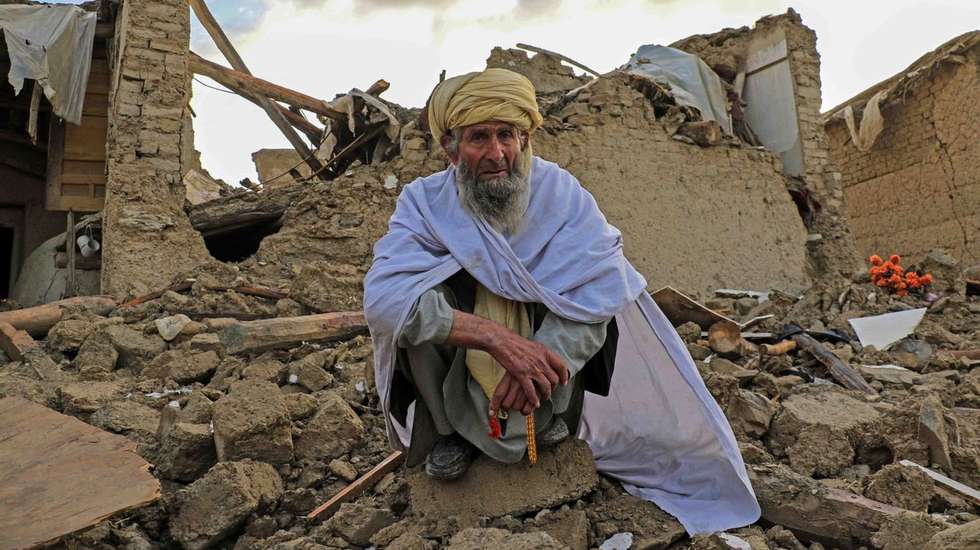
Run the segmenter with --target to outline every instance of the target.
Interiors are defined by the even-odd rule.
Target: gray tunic
[[[457,432],[490,457],[505,463],[520,461],[526,452],[526,423],[523,414],[512,412],[505,423],[503,436],[497,440],[488,437],[488,417],[489,401],[480,386],[470,375],[465,363],[465,349],[444,344],[453,325],[453,309],[458,309],[455,297],[447,285],[439,285],[423,294],[412,311],[399,338],[398,345],[407,351],[397,365],[412,379],[419,397],[425,401],[436,431],[443,436]],[[578,374],[584,365],[605,343],[607,323],[581,323],[565,319],[539,307],[528,307],[533,327],[535,313],[544,315],[539,328],[531,338],[543,344],[562,358],[572,378]],[[539,433],[550,425],[554,416],[565,411],[571,398],[574,378],[553,390],[551,398],[535,411],[535,427]]]

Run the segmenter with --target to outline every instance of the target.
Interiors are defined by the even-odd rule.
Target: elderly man
[[[708,532],[752,523],[760,513],[728,423],[708,393],[680,339],[645,290],[646,282],[622,255],[621,233],[607,223],[590,194],[567,171],[532,155],[531,136],[541,122],[532,85],[523,76],[500,68],[448,79],[435,88],[427,106],[429,129],[453,162],[451,168],[405,186],[386,234],[376,245],[374,263],[365,280],[365,311],[374,341],[376,378],[393,446],[407,450],[409,465],[424,461],[427,474],[448,481],[462,476],[476,451],[507,464],[517,462],[536,447],[556,444],[573,431],[591,445],[601,471],[622,481],[629,492],[653,501],[677,517],[691,533]]]

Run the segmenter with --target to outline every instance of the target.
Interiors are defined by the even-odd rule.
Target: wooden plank
[[[36,341],[25,331],[17,329],[8,323],[0,322],[0,346],[10,359],[17,361],[21,361],[25,359],[26,354],[33,350],[39,350],[40,348]]]
[[[213,16],[204,0],[189,0],[189,4],[201,23],[207,31],[218,48],[235,69],[249,75],[251,74],[243,60]],[[287,139],[297,152],[301,156],[314,172],[318,172],[322,166],[302,140],[277,106],[264,95],[259,95],[259,104]]]
[[[110,72],[107,60],[99,59],[93,59],[91,67],[89,79],[86,90],[86,97],[90,94],[99,94],[108,95],[110,91]]]
[[[344,503],[356,498],[378,482],[383,477],[397,468],[405,460],[402,451],[395,451],[375,467],[343,489],[325,503],[319,506],[307,515],[307,519],[325,519],[334,513]]]
[[[48,147],[45,199],[45,208],[50,211],[59,211],[66,209],[62,207],[61,198],[62,166],[64,156],[64,147],[65,125],[58,117],[50,116]]]
[[[68,126],[66,130],[64,156],[65,160],[106,161],[106,126],[97,124],[78,127]],[[108,120],[101,117],[102,122]]]
[[[83,106],[83,115],[108,117],[109,96],[106,94],[86,94]]]
[[[91,185],[95,184],[100,185],[105,185],[107,182],[107,177],[103,174],[75,174],[67,173],[63,175],[63,185],[72,184],[80,184]]]
[[[43,305],[15,310],[0,312],[0,323],[8,323],[18,330],[24,330],[34,337],[43,337],[51,327],[61,320],[63,308],[80,306],[89,311],[98,315],[106,315],[115,308],[115,301],[109,296],[83,296],[58,301]]]
[[[952,479],[929,468],[927,468],[909,460],[902,460],[898,463],[905,466],[915,467],[920,470],[936,482],[950,489],[972,501],[975,505],[980,506],[980,491]]]
[[[693,322],[697,324],[704,330],[709,330],[711,326],[719,322],[726,322],[738,327],[737,322],[706,307],[673,288],[668,286],[662,288],[651,295],[654,300],[668,319],[675,327],[687,322]]]
[[[50,210],[61,211],[74,210],[78,212],[96,212],[102,210],[104,206],[104,191],[99,191],[105,187],[100,185],[95,191],[95,197],[83,196],[63,196],[58,199],[54,208],[50,208]]]
[[[31,548],[53,543],[63,536],[96,524],[116,513],[145,505],[160,499],[160,484],[149,472],[150,465],[138,455],[136,443],[122,436],[109,433],[20,397],[9,397],[0,400],[0,469],[0,548]]]
[[[263,351],[288,347],[304,342],[318,342],[333,341],[351,337],[368,331],[363,312],[338,312],[296,317],[267,319],[237,323],[226,328],[219,333],[219,338],[230,354]]]

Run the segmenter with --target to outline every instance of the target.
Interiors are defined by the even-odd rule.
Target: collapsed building
[[[847,218],[847,182],[835,170],[823,129],[816,36],[792,10],[745,27],[684,39],[667,48],[642,46],[621,70],[577,76],[558,53],[496,48],[486,63],[522,72],[536,85],[545,123],[534,137],[535,152],[575,173],[624,236],[626,253],[648,280],[654,292],[735,431],[763,512],[761,523],[728,533],[688,538],[675,518],[597,473],[587,446],[571,442],[541,455],[539,465],[506,467],[479,460],[460,485],[434,485],[390,451],[373,385],[371,342],[360,314],[363,278],[403,185],[448,166],[419,113],[383,100],[384,80],[325,102],[252,76],[200,0],[189,2],[232,68],[203,60],[189,51],[189,3],[127,1],[84,5],[97,20],[94,51],[105,55],[105,104],[102,173],[51,192],[50,171],[35,170],[29,205],[46,198],[52,222],[17,277],[43,289],[19,294],[0,311],[0,412],[0,454],[19,458],[0,465],[0,478],[19,512],[0,518],[0,546],[34,546],[60,540],[69,548],[437,548],[666,548],[706,550],[808,548],[944,549],[961,547],[980,532],[980,453],[979,282],[954,261],[928,264],[939,282],[933,294],[892,295],[860,273]],[[190,89],[192,74],[207,76],[267,111],[294,149],[254,154],[260,181],[233,190],[210,179],[194,149]],[[907,333],[872,343],[857,327],[909,325]],[[42,427],[61,438],[66,451],[52,454],[36,435]],[[58,118],[41,97],[39,141]],[[10,116],[14,144],[24,141],[26,118]],[[83,234],[102,244],[89,256],[72,244]],[[64,225],[65,211],[98,214]],[[21,310],[74,292],[81,297]],[[10,112],[31,112],[13,95]],[[51,471],[72,482],[45,483]]]
[[[863,255],[896,253],[919,259],[936,247],[944,248],[957,259],[975,262],[980,256],[980,176],[977,169],[980,156],[980,142],[975,125],[980,107],[980,32],[972,31],[956,37],[920,58],[900,73],[868,89],[827,112],[825,122],[832,158],[841,171],[851,226],[858,249]]]

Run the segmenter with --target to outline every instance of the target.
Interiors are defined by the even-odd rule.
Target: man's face
[[[514,169],[517,160],[528,137],[511,124],[493,121],[465,127],[459,141],[458,149],[452,160],[457,166],[461,162],[470,169],[477,180],[484,181],[509,176]]]

